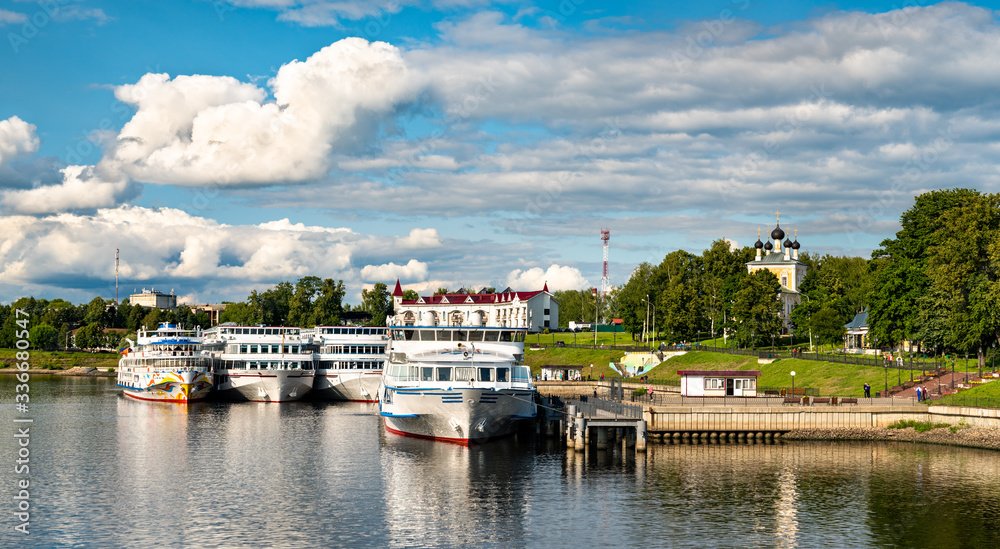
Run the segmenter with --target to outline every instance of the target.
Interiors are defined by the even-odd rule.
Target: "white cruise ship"
[[[208,340],[218,357],[215,373],[215,392],[221,399],[244,400],[263,402],[287,402],[301,399],[312,390],[314,378],[313,354],[315,350],[311,337],[302,335],[299,327],[238,326],[226,323],[206,331]]]
[[[451,442],[464,445],[510,434],[515,430],[518,422],[536,415],[535,394],[529,367],[523,364],[525,329],[490,327],[440,327],[390,326],[389,361],[383,372],[379,408],[387,430],[394,433]]]
[[[378,389],[386,357],[387,331],[385,327],[338,326],[317,326],[312,333],[313,340],[318,350],[315,356],[316,371],[312,397],[330,400],[373,402],[377,401]]]
[[[186,403],[204,399],[208,396],[213,384],[213,357],[203,346],[204,338],[200,327],[192,330],[184,329],[172,324],[164,323],[156,330],[139,330],[136,343],[129,340],[130,346],[122,351],[117,374],[117,383],[126,396],[141,400]]]

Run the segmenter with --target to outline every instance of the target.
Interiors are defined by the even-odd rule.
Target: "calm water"
[[[545,439],[528,436],[467,448],[386,434],[371,404],[198,404],[185,407],[133,401],[120,396],[110,379],[34,377],[31,382],[31,536],[16,534],[12,499],[4,500],[2,546],[370,547],[441,546],[526,547],[591,547],[600,545],[654,547],[1000,547],[1000,453],[907,444],[804,443],[766,444],[654,445],[638,461],[617,451],[574,454]],[[13,377],[0,374],[0,418],[6,426],[2,444],[0,483],[5,494],[15,496],[13,417]]]

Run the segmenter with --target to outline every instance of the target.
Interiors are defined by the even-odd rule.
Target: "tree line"
[[[869,258],[810,254],[804,251],[798,258],[808,267],[806,278],[800,283],[801,302],[792,310],[791,323],[795,342],[842,343],[846,325],[858,313],[866,310],[871,344],[880,347],[897,347],[910,340],[925,353],[966,353],[977,356],[981,368],[989,351],[1000,343],[1000,196],[969,189],[935,190],[915,197],[913,206],[900,216],[901,230],[881,243]],[[730,249],[729,242],[719,239],[699,256],[680,250],[667,254],[659,264],[641,263],[625,283],[600,300],[589,291],[556,291],[560,306],[560,327],[567,327],[569,321],[592,323],[598,315],[602,319],[619,318],[635,340],[655,325],[656,332],[666,340],[676,342],[731,336],[736,345],[750,347],[769,345],[781,329],[778,277],[761,269],[749,274],[745,265],[755,257],[754,247]]]

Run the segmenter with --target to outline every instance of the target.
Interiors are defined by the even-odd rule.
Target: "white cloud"
[[[583,289],[589,286],[589,282],[584,278],[579,270],[573,267],[552,264],[547,270],[537,267],[525,270],[517,269],[510,272],[507,277],[507,285],[511,288],[518,291],[526,291],[541,290],[546,283],[550,291],[565,290],[576,290]]]
[[[9,24],[18,24],[26,22],[28,18],[26,14],[0,9],[0,25]]]
[[[117,141],[101,163],[108,169],[119,169],[137,181],[181,185],[223,185],[270,184],[310,180],[324,175],[333,152],[351,151],[368,144],[384,119],[392,116],[397,107],[414,99],[418,88],[396,47],[380,42],[370,43],[360,38],[348,38],[327,46],[304,61],[293,61],[283,65],[268,83],[275,101],[266,102],[267,91],[229,77],[205,76],[179,76],[171,80],[167,74],[147,74],[134,85],[120,86],[115,97],[138,108],[134,117],[122,128]]]
[[[36,126],[23,121],[17,115],[5,120],[0,120],[0,165],[18,156],[37,152],[40,142],[36,134]]]
[[[411,281],[418,281],[425,280],[428,275],[428,265],[415,259],[411,259],[404,265],[398,265],[391,262],[387,264],[379,265],[367,265],[361,269],[361,276],[363,280],[368,281],[383,282],[387,284],[397,279]]]
[[[426,249],[435,248],[441,246],[441,238],[437,230],[433,228],[425,229],[414,228],[409,232],[408,236],[398,238],[395,243],[395,246],[400,249]]]
[[[68,211],[93,210],[115,206],[138,194],[138,186],[118,174],[111,174],[110,178],[100,170],[92,166],[69,166],[61,170],[64,179],[60,184],[44,186],[23,190],[9,190],[0,194],[0,204],[4,209],[23,214],[47,214]]]

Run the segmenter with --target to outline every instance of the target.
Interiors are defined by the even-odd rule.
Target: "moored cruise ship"
[[[386,356],[387,331],[385,327],[339,326],[317,326],[312,333],[313,340],[318,350],[315,355],[316,372],[312,396],[320,399],[372,402],[376,401],[383,368]]]
[[[139,330],[136,343],[129,340],[130,346],[122,351],[117,374],[117,383],[126,396],[141,400],[183,403],[201,400],[208,396],[213,384],[213,357],[203,346],[204,335],[200,328],[184,329],[173,324],[163,323],[155,330]]]
[[[529,367],[523,364],[525,328],[477,327],[478,319],[474,314],[471,326],[426,327],[414,326],[390,326],[389,361],[383,371],[379,408],[387,430],[394,433],[446,441],[466,445],[510,434],[516,429],[518,422],[536,415],[535,394]]]
[[[265,402],[287,402],[301,399],[312,390],[314,378],[313,354],[315,350],[311,337],[303,336],[299,327],[238,326],[227,323],[206,331],[207,337],[217,356],[215,375],[215,393],[223,399]]]

